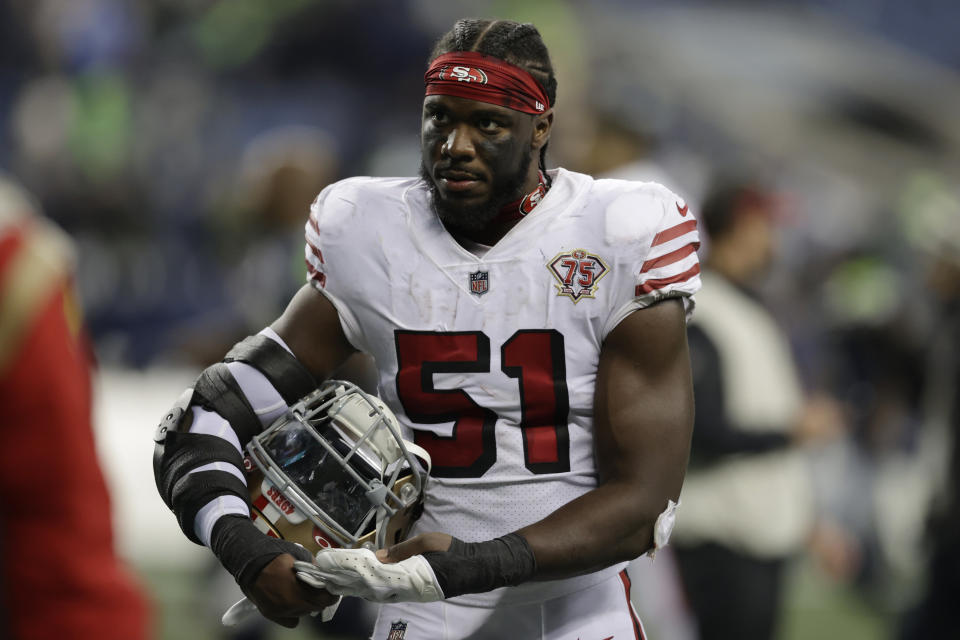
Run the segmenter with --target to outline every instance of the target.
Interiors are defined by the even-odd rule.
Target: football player
[[[683,200],[658,184],[607,180],[544,166],[553,123],[557,84],[547,50],[535,26],[508,21],[463,19],[438,41],[425,76],[421,175],[416,178],[352,178],[329,186],[314,201],[306,227],[307,282],[274,325],[237,346],[224,362],[208,369],[181,400],[158,449],[158,485],[190,539],[210,546],[264,616],[285,624],[332,603],[341,594],[382,602],[373,637],[378,640],[477,638],[641,638],[643,629],[630,604],[626,562],[667,542],[686,465],[692,428],[692,397],[685,319],[699,285],[696,223]],[[407,541],[376,551],[364,548],[323,550],[314,557],[284,540],[263,536],[250,521],[239,452],[255,435],[356,350],[375,358],[380,398],[394,412],[408,439],[428,452],[433,463],[420,517]]]

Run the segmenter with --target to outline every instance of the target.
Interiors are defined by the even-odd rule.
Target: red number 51
[[[454,423],[451,437],[416,430],[415,441],[431,454],[433,465],[432,474],[439,477],[480,477],[495,463],[497,456],[495,433],[496,413],[479,405],[462,389],[435,389],[434,373],[490,373],[490,340],[483,332],[425,332],[396,330],[395,336],[398,358],[397,389],[399,398],[409,419],[420,424]],[[525,464],[528,470],[536,474],[565,472],[570,470],[568,425],[569,402],[566,379],[563,335],[555,330],[518,330],[501,347],[501,370],[509,377],[518,379]]]

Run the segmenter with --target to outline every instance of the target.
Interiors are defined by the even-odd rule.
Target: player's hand
[[[444,594],[428,561],[421,555],[413,555],[400,562],[384,563],[371,550],[360,548],[356,549],[327,549],[319,551],[312,563],[301,561],[293,563],[302,580],[325,585],[327,591],[333,594],[355,596],[374,602],[431,602],[443,599]]]
[[[295,557],[289,554],[281,554],[268,563],[257,577],[252,587],[246,590],[247,597],[255,604],[262,615],[273,622],[289,628],[297,627],[299,617],[325,608],[337,602],[338,598],[325,590],[309,586],[297,579],[294,567]]]
[[[410,539],[387,548],[378,550],[375,555],[382,563],[395,563],[400,562],[415,555],[421,555],[426,552],[433,551],[448,551],[452,541],[452,536],[443,533],[433,532],[418,535]]]

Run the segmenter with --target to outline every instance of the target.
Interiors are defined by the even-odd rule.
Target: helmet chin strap
[[[384,548],[386,541],[386,537],[387,531],[386,522],[391,516],[386,508],[385,491],[378,498],[368,494],[368,497],[377,504],[375,518],[376,529],[377,534],[375,542],[376,548]],[[407,451],[412,454],[425,463],[426,467],[426,474],[428,477],[432,466],[432,462],[430,454],[423,448],[410,441],[402,440],[402,444]]]
[[[426,470],[428,476],[432,468],[432,460],[430,454],[423,448],[410,441],[403,440],[403,444],[408,451],[418,458],[426,463]]]

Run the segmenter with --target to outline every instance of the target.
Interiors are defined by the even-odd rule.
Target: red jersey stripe
[[[651,246],[655,246],[662,244],[679,237],[685,234],[696,230],[697,226],[696,220],[689,220],[673,227],[663,230],[654,237]]]
[[[319,235],[319,226],[312,212],[308,219],[308,223],[317,235]]]
[[[326,281],[326,274],[318,270],[307,260],[306,264],[310,279],[318,282],[321,287],[325,287]]]
[[[652,292],[674,283],[684,281],[700,273],[700,265],[697,263],[687,270],[679,274],[666,278],[651,280],[645,282],[637,285],[635,289],[635,297]]]
[[[640,273],[644,273],[653,269],[669,265],[679,261],[693,253],[699,248],[700,242],[694,242],[662,256],[645,261],[641,268]]]
[[[308,240],[307,239],[307,244],[312,254],[318,258],[321,264],[325,264],[321,250]]]
[[[635,636],[635,640],[645,640],[642,625],[636,614],[630,598],[631,586],[631,581],[625,568],[618,574],[624,587],[626,602],[634,629]]]

